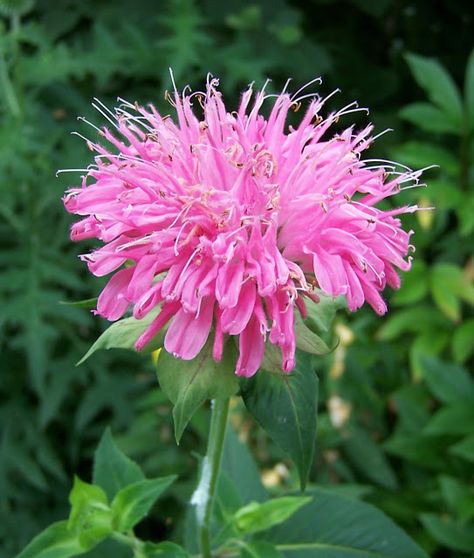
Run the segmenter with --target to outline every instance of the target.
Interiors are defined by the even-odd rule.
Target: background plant
[[[192,450],[202,452],[207,415],[204,409],[194,417],[178,451],[174,445],[171,412],[163,394],[156,389],[152,361],[123,352],[99,352],[78,369],[74,366],[103,326],[82,309],[57,302],[95,297],[99,289],[74,262],[74,248],[67,239],[68,222],[59,199],[66,185],[76,181],[78,175],[53,176],[58,168],[76,167],[88,158],[81,141],[66,132],[90,133],[75,117],[80,114],[97,123],[89,103],[94,95],[112,104],[118,93],[132,100],[160,102],[156,94],[169,86],[167,68],[172,65],[178,83],[199,86],[208,70],[220,76],[227,95],[235,95],[251,80],[262,83],[270,74],[277,89],[290,74],[298,84],[323,73],[325,92],[342,86],[342,101],[355,99],[373,108],[372,119],[380,130],[389,125],[397,130],[379,141],[379,154],[416,167],[440,164],[425,175],[430,188],[405,192],[405,199],[437,208],[413,217],[417,248],[415,269],[391,300],[391,315],[383,321],[364,312],[340,318],[336,328],[342,343],[320,369],[320,416],[316,460],[310,480],[355,498],[364,498],[382,508],[435,555],[456,556],[472,553],[472,472],[473,450],[471,379],[473,336],[473,241],[474,61],[469,57],[473,27],[470,3],[370,1],[256,2],[173,1],[163,2],[38,2],[1,1],[2,26],[0,37],[1,126],[0,159],[0,301],[1,347],[0,556],[11,556],[50,521],[63,518],[73,472],[88,481],[93,450],[107,423],[119,435],[118,444],[142,464],[150,477],[178,474],[180,479],[167,492],[161,506],[139,527],[144,539],[179,535],[185,531],[184,508],[194,483]],[[247,414],[237,406],[231,417],[253,446],[264,479],[274,494],[297,486],[296,472],[280,450],[252,425]],[[162,448],[158,460],[149,443],[158,437]]]

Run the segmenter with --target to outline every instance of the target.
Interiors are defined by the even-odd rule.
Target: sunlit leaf
[[[108,502],[107,496],[103,490],[98,486],[92,485],[84,482],[76,476],[74,480],[74,484],[69,497],[71,508],[68,524],[68,529],[76,533],[81,546],[86,549],[91,549],[112,533],[112,517]]]
[[[15,558],[68,558],[82,554],[88,550],[82,547],[76,534],[69,530],[67,526],[67,521],[60,521],[51,525],[33,539],[22,552],[20,552]]]
[[[111,504],[111,508],[113,516],[113,524],[115,529],[120,532],[127,532],[131,529],[145,517],[155,502],[176,478],[176,476],[165,477],[152,479],[145,479],[129,485],[121,489],[115,496]]]
[[[233,519],[240,532],[244,534],[260,532],[268,529],[283,522],[311,501],[311,497],[286,496],[288,497],[275,498],[263,503],[251,502],[236,512]]]

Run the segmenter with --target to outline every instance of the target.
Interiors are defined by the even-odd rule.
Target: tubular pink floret
[[[380,316],[388,310],[381,294],[387,284],[396,289],[401,284],[396,269],[409,270],[410,232],[403,231],[398,215],[418,209],[409,206],[385,211],[375,205],[399,192],[401,183],[418,183],[419,172],[395,172],[396,164],[389,161],[362,159],[361,155],[373,141],[371,124],[358,132],[352,126],[328,138],[328,127],[341,116],[359,109],[352,104],[324,119],[319,114],[326,100],[310,93],[296,98],[283,91],[280,95],[270,95],[247,88],[236,112],[227,112],[216,79],[209,75],[205,92],[179,94],[176,90],[170,101],[177,112],[177,120],[159,114],[155,107],[134,106],[124,101],[113,113],[97,100],[95,105],[111,126],[100,131],[109,146],[87,142],[97,155],[79,187],[72,187],[64,196],[65,209],[83,218],[72,226],[71,238],[76,241],[97,237],[104,246],[82,257],[92,273],[98,276],[114,273],[98,299],[97,312],[111,321],[121,318],[131,305],[138,320],[159,306],[160,311],[135,345],[140,350],[169,322],[164,348],[177,357],[193,360],[211,335],[215,360],[221,359],[226,335],[237,336],[240,354],[236,367],[237,375],[252,376],[261,365],[266,341],[281,347],[283,371],[290,372],[295,365],[295,309],[306,317],[305,297],[317,302],[314,285],[330,296],[345,296],[352,312],[368,302]],[[296,129],[286,124],[289,111],[298,110],[304,97],[311,99]],[[268,98],[274,104],[267,121],[259,110]]]

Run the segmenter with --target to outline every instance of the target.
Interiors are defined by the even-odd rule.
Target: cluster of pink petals
[[[298,127],[287,126],[288,111],[300,109],[301,99],[284,92],[278,95],[254,94],[252,87],[243,93],[238,112],[227,112],[216,80],[209,77],[205,93],[175,94],[171,101],[177,113],[177,120],[159,114],[153,106],[143,107],[124,103],[112,113],[102,105],[97,107],[114,127],[99,133],[109,143],[108,147],[88,141],[89,147],[98,154],[79,188],[70,188],[63,199],[67,210],[84,218],[72,226],[72,240],[99,238],[104,246],[82,257],[96,277],[115,272],[98,299],[97,312],[111,321],[121,318],[132,304],[134,316],[139,320],[160,305],[160,311],[135,345],[141,350],[169,321],[164,344],[167,351],[183,359],[193,359],[213,334],[213,358],[220,360],[226,335],[238,336],[239,354],[235,374],[251,377],[261,365],[266,338],[281,349],[283,371],[291,371],[295,363],[295,310],[305,316],[305,296],[315,300],[314,286],[331,296],[345,295],[350,311],[356,311],[366,300],[379,315],[387,311],[380,293],[387,284],[397,289],[400,280],[395,269],[409,270],[410,233],[402,229],[397,215],[417,208],[405,207],[386,211],[376,208],[377,203],[399,192],[401,183],[417,181],[419,173],[398,173],[384,161],[363,161],[360,154],[372,143],[371,125],[358,132],[351,127],[331,137],[326,133],[334,120],[354,110],[351,105],[323,119],[318,114],[325,101],[313,94]],[[261,113],[262,104],[270,97],[273,103],[267,119]]]

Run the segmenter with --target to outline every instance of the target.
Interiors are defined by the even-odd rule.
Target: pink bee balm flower
[[[397,215],[417,209],[408,206],[390,210],[377,209],[377,203],[399,192],[401,183],[417,181],[421,171],[398,173],[384,161],[363,160],[360,155],[373,141],[371,125],[357,132],[351,127],[330,137],[327,129],[340,117],[358,109],[353,104],[323,119],[318,115],[325,101],[313,93],[301,123],[295,128],[286,124],[288,110],[299,110],[302,97],[290,96],[285,90],[279,95],[254,94],[251,86],[244,92],[237,112],[227,112],[216,79],[209,77],[205,93],[175,93],[172,101],[178,120],[160,114],[151,104],[148,108],[124,103],[112,113],[102,106],[97,106],[114,128],[100,130],[108,147],[88,141],[89,148],[98,154],[79,188],[70,188],[63,199],[67,210],[84,217],[72,227],[71,239],[99,238],[105,245],[83,257],[92,273],[99,276],[115,272],[98,298],[97,312],[109,320],[120,319],[131,305],[134,317],[140,319],[159,305],[161,311],[137,341],[136,348],[141,349],[170,321],[164,344],[166,351],[186,360],[196,357],[213,331],[213,358],[220,360],[226,335],[237,336],[240,352],[235,371],[237,375],[252,376],[261,365],[266,338],[281,349],[283,371],[290,372],[295,364],[295,307],[305,317],[305,297],[315,300],[314,285],[330,296],[345,296],[351,312],[368,302],[379,315],[388,310],[381,294],[387,283],[396,289],[400,283],[396,269],[409,270],[410,233],[403,230]],[[273,106],[267,119],[260,113],[264,101],[271,98]],[[198,116],[192,103],[201,105],[203,113]]]

